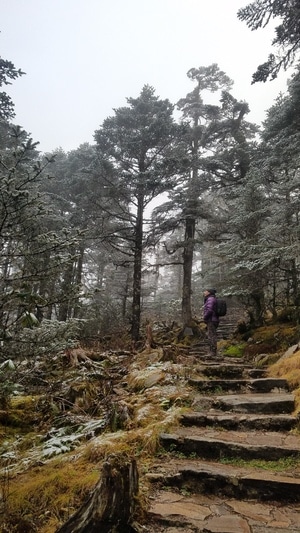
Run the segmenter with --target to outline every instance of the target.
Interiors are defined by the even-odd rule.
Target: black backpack
[[[216,298],[216,314],[220,317],[222,317],[226,315],[227,311],[227,304],[225,300],[220,298]]]

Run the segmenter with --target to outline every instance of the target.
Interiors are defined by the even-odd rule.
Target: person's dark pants
[[[207,334],[209,345],[209,352],[211,356],[216,356],[217,354],[217,330],[218,324],[210,321],[211,322],[207,322]]]

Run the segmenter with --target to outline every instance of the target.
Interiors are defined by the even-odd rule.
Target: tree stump
[[[92,494],[82,507],[61,527],[55,533],[133,533],[136,531],[131,524],[135,503],[135,499],[138,492],[138,471],[135,459],[129,459],[123,456],[117,456],[111,455],[103,465],[101,476]]]
[[[154,348],[156,345],[153,338],[153,333],[152,328],[150,324],[147,324],[146,327],[146,341],[145,348]]]
[[[79,348],[68,348],[65,350],[65,354],[69,362],[72,367],[76,366],[77,367],[80,361],[84,362],[88,361],[91,362],[91,359],[88,357],[83,349],[78,347]]]

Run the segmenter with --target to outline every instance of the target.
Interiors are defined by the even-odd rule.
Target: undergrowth
[[[127,427],[111,433],[104,433],[81,446],[75,453],[71,453],[35,467],[14,477],[7,473],[0,481],[0,497],[2,504],[0,518],[0,533],[21,533],[37,531],[41,533],[53,533],[59,525],[68,519],[92,491],[99,478],[101,465],[107,456],[112,453],[130,454],[139,460],[139,469],[145,473],[155,458],[159,457],[166,462],[186,457],[174,449],[173,453],[164,451],[159,444],[159,434],[175,427],[184,408],[193,404],[192,392],[188,390],[186,382],[179,392],[178,382],[182,372],[179,365],[170,365],[168,390],[162,394],[158,393],[158,386],[143,388],[135,392],[129,388],[125,389],[123,402],[132,415]],[[260,364],[268,368],[268,374],[273,377],[286,378],[295,395],[296,411],[300,411],[300,351],[291,356],[274,363],[274,359],[280,357],[280,346],[289,343],[283,339],[285,332],[291,339],[295,329],[275,327],[268,331],[267,337],[263,338],[264,330],[260,330],[253,336],[252,345],[237,339],[235,344],[221,346],[221,350],[226,356],[243,358],[246,349],[253,347],[253,359],[259,354],[267,354],[268,360],[263,358]],[[37,406],[31,395],[21,399],[12,397],[10,402],[9,423],[6,427],[1,428],[3,442],[11,437],[15,440],[15,430],[20,434],[24,424],[28,425],[28,435],[19,446],[18,451],[25,451],[30,447],[31,433],[33,422],[39,421],[40,434],[45,422],[45,428],[50,427],[52,421],[42,417],[43,413]],[[247,467],[258,468],[274,472],[282,472],[293,471],[300,468],[300,458],[292,457],[271,461],[222,458],[219,463]],[[77,393],[74,414],[69,405],[62,415],[72,417],[82,405],[79,401],[90,401],[91,409],[98,405],[98,396],[93,404],[94,395],[89,396],[91,385],[86,384],[81,376],[78,380],[79,385],[71,389]],[[146,353],[144,367],[148,368],[150,355],[154,364],[153,355]],[[101,389],[104,403],[107,399],[105,389]],[[84,395],[79,396],[79,387],[83,388]],[[67,379],[63,372],[57,379]],[[191,452],[189,459],[197,458],[195,454]],[[3,412],[7,424],[8,411]],[[98,411],[92,410],[92,415],[97,416]],[[49,418],[49,408],[44,411]],[[268,345],[269,351],[262,351]],[[142,357],[139,362],[142,369]],[[93,390],[98,394],[97,386]],[[214,393],[223,391],[215,389]],[[91,410],[87,409],[85,415]]]

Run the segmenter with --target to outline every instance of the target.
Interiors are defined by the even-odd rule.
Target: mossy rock
[[[273,353],[271,354],[260,354],[256,360],[256,366],[259,368],[268,367],[274,364],[280,359],[281,355],[282,354],[277,353]]]
[[[298,342],[300,334],[299,327],[289,324],[274,324],[258,328],[254,331],[252,337],[254,342],[257,343],[263,344],[265,348],[260,351],[263,353],[269,353],[273,352],[278,351],[285,348]]]

